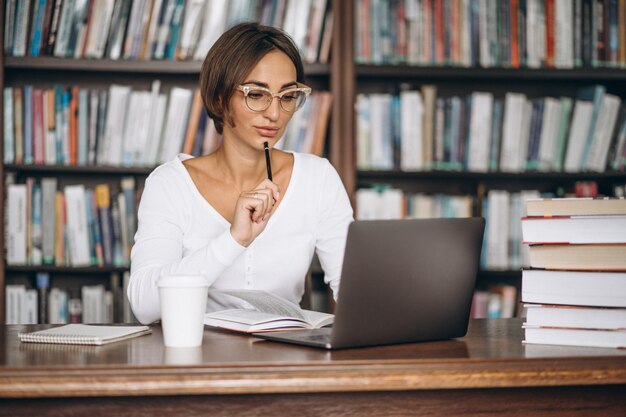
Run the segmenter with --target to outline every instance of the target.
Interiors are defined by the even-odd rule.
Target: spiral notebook
[[[18,336],[21,342],[40,343],[66,344],[89,345],[102,345],[135,337],[150,334],[152,330],[147,326],[111,326],[76,324],[69,324],[64,326],[26,333],[19,333]]]

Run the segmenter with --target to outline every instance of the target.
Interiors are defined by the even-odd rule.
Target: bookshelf
[[[389,7],[392,14],[398,3],[366,1],[350,2],[345,6],[341,36],[342,41],[355,46],[344,59],[344,93],[349,94],[344,105],[357,111],[348,114],[343,126],[343,137],[352,138],[343,144],[342,174],[353,199],[353,203],[358,206],[356,194],[358,189],[386,186],[401,190],[406,196],[415,193],[473,196],[472,211],[475,215],[483,215],[483,204],[490,189],[517,192],[524,190],[537,190],[541,192],[572,191],[578,182],[587,181],[596,183],[600,195],[613,195],[615,186],[626,185],[626,171],[593,172],[581,170],[577,172],[541,172],[537,171],[505,172],[490,169],[485,172],[475,172],[464,169],[445,170],[428,168],[413,172],[402,171],[395,160],[393,169],[368,169],[359,166],[359,118],[358,99],[360,95],[390,94],[396,96],[404,90],[418,90],[425,85],[435,86],[437,98],[459,96],[463,100],[474,92],[487,92],[501,99],[508,93],[524,93],[530,101],[540,97],[568,97],[576,100],[579,89],[593,85],[603,85],[607,92],[620,98],[622,113],[626,96],[626,76],[625,45],[614,51],[621,61],[599,64],[591,59],[592,55],[575,57],[584,62],[565,68],[528,67],[526,61],[493,63],[486,66],[479,62],[482,58],[473,56],[473,63],[467,65],[443,60],[408,64],[410,57],[391,54],[374,64],[373,55],[359,55],[362,47],[374,49],[377,41],[372,34],[378,29],[382,39],[376,46],[382,49],[390,45],[393,50],[397,34],[412,30],[406,27],[394,28],[396,16],[391,16],[391,24],[386,13],[379,14],[375,24],[375,8]],[[477,287],[484,289],[494,284],[508,284],[519,288],[521,274],[518,267],[499,270],[482,269],[479,273]],[[621,36],[620,42],[624,43],[626,31],[624,27],[623,10],[617,11],[617,2],[607,6],[604,14],[605,30]],[[403,3],[406,9],[410,3],[424,12],[428,7],[444,7],[429,12],[455,15],[464,3],[425,0]],[[469,6],[498,8],[498,13],[512,5],[518,5],[525,18],[530,3],[543,6],[543,1],[513,2],[470,2]],[[440,25],[442,39],[454,38],[456,29],[463,24],[452,24],[444,18],[443,25],[433,17],[434,25]],[[592,2],[576,1],[570,3],[573,17],[582,19],[583,5],[595,8]],[[572,48],[580,51],[594,49],[581,38],[574,39],[579,43]],[[597,39],[599,43],[605,41],[602,48],[608,48],[604,32]],[[445,40],[431,40],[438,45]],[[419,19],[425,18],[413,9]],[[405,9],[400,12],[406,16],[409,12]],[[454,54],[451,42],[450,57]],[[526,41],[525,34],[518,39]],[[482,13],[471,9],[470,13]]]
[[[11,56],[4,53],[0,59],[0,84],[1,88],[29,85],[41,88],[49,88],[58,84],[64,87],[78,85],[85,88],[107,90],[111,84],[128,85],[134,90],[149,90],[153,80],[160,80],[162,92],[168,92],[172,87],[197,88],[202,60],[171,60],[66,58],[42,55],[34,57],[27,51],[26,56]],[[0,163],[0,172],[4,180],[8,174],[15,178],[17,183],[21,183],[27,178],[38,180],[45,177],[57,178],[59,190],[68,184],[84,184],[88,187],[105,182],[111,186],[112,194],[118,189],[120,180],[125,177],[135,178],[136,188],[139,195],[144,180],[154,166],[66,165],[52,165]],[[102,283],[109,288],[109,277],[120,276],[128,271],[128,266],[111,265],[78,267],[47,265],[8,265],[3,257],[0,269],[0,323],[5,323],[5,290],[8,283],[27,283],[27,287],[35,288],[35,275],[41,271],[50,274],[51,281],[57,280],[64,285],[71,286]],[[342,49],[333,39],[337,39],[338,24],[334,24],[329,58],[323,63],[306,60],[305,65],[306,82],[316,91],[326,90],[338,96],[340,81],[339,69]],[[331,112],[324,154],[337,161],[340,151],[332,137],[336,137],[342,116],[340,111]],[[315,3],[325,5],[324,18],[329,13],[340,15],[341,1],[329,0]],[[0,12],[0,21],[3,26],[0,36],[0,44],[4,45],[5,5]],[[6,202],[6,186],[0,189],[0,200]],[[6,244],[3,238],[0,244],[0,251],[5,252]],[[0,231],[4,237],[5,226],[3,221]],[[4,130],[0,134],[4,144]],[[4,202],[1,211],[5,214]],[[2,107],[4,121],[4,101]]]
[[[510,64],[481,67],[477,64],[467,67],[428,64],[410,65],[405,62],[394,64],[358,63],[354,45],[358,42],[356,1],[327,0],[334,17],[330,58],[328,64],[310,63],[305,65],[308,82],[316,89],[327,89],[333,94],[333,106],[326,146],[326,155],[337,169],[355,206],[357,189],[378,184],[389,184],[406,192],[461,193],[474,197],[473,212],[480,216],[483,199],[488,191],[494,189],[517,191],[528,189],[552,191],[559,187],[569,189],[578,181],[595,181],[602,194],[611,194],[613,185],[626,184],[626,172],[526,172],[512,173],[496,171],[482,172],[432,170],[416,172],[405,172],[398,170],[360,170],[357,163],[357,117],[354,105],[359,94],[384,93],[398,94],[403,83],[415,89],[423,85],[436,85],[438,97],[465,96],[477,91],[486,91],[501,99],[508,92],[525,93],[529,99],[549,96],[574,98],[581,87],[597,84],[605,86],[608,92],[626,101],[626,70],[622,67],[589,66],[569,68],[511,68]],[[200,65],[199,61],[82,59],[70,59],[45,56],[35,57],[2,56],[0,63],[0,80],[2,87],[29,83],[50,86],[56,83],[69,83],[105,88],[112,83],[125,84],[148,90],[153,79],[161,79],[165,90],[174,85],[189,87],[196,86]],[[127,168],[103,166],[45,166],[0,164],[0,172],[4,178],[8,172],[23,177],[57,176],[61,178],[88,182],[103,178],[113,183],[123,176],[134,176],[140,181],[150,172],[150,168]],[[503,283],[519,284],[518,270],[481,271],[478,284]],[[0,271],[0,322],[4,322],[4,288],[10,275],[35,272],[31,267],[7,267],[3,259]],[[56,272],[73,274],[74,269],[66,268]],[[107,268],[85,271],[111,273]],[[5,190],[2,186],[0,200],[5,201]],[[0,21],[4,22],[3,9],[0,13]],[[1,240],[0,249],[4,251],[4,240]],[[411,3],[424,4],[429,2],[416,1]]]

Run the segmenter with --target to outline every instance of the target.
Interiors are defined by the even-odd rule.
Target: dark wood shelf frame
[[[60,71],[74,71],[98,73],[138,73],[146,75],[172,74],[177,75],[194,75],[200,73],[202,62],[198,61],[141,60],[84,59],[46,57],[4,57],[4,67],[10,70],[18,70],[23,69],[47,71],[53,70]],[[329,64],[305,64],[305,73],[309,76],[327,76],[329,72]]]
[[[412,78],[482,80],[498,79],[503,80],[517,80],[562,81],[566,80],[586,82],[617,81],[626,81],[626,71],[618,68],[586,68],[564,69],[532,69],[524,68],[520,69],[506,68],[472,68],[437,66],[385,65],[355,65],[355,76],[365,78]]]
[[[601,173],[593,172],[581,172],[577,173],[557,172],[536,172],[536,171],[516,173],[500,172],[480,172],[458,171],[446,171],[434,170],[432,171],[406,172],[404,171],[357,171],[357,178],[363,180],[401,180],[405,181],[410,180],[442,179],[476,181],[493,180],[505,181],[518,179],[522,175],[525,180],[533,180],[537,181],[554,180],[619,180],[626,181],[626,171],[610,171]]]
[[[23,266],[6,266],[4,271],[12,273],[35,273],[42,272],[72,274],[97,274],[120,273],[130,270],[128,266],[106,266],[98,267],[100,266],[78,267],[65,266],[43,265],[25,265]]]
[[[144,176],[149,174],[155,167],[128,167],[106,166],[79,166],[57,165],[38,165],[8,164],[4,166],[5,172],[13,172],[23,174],[62,174],[66,175],[70,174],[81,175],[139,175]]]

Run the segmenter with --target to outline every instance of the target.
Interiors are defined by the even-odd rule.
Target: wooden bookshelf
[[[197,87],[202,61],[154,60],[73,59],[49,56],[25,57],[4,56],[0,57],[0,87],[30,85],[49,87],[55,84],[66,86],[75,85],[91,88],[105,89],[112,84],[128,85],[138,89],[149,89],[152,80],[161,79],[164,92],[174,86]],[[20,182],[27,177],[57,177],[60,185],[82,183],[93,185],[99,182],[117,184],[122,177],[131,176],[136,179],[137,189],[141,189],[143,182],[154,167],[37,165],[31,164],[3,164],[3,147],[0,147],[0,173],[4,179],[6,175],[13,175]],[[337,99],[342,95],[342,55],[345,50],[351,50],[351,45],[342,45],[338,42],[340,29],[339,18],[343,12],[344,6],[340,0],[330,0],[327,5],[337,17],[333,29],[333,42],[329,63],[304,63],[307,82],[316,90],[330,90]],[[10,282],[10,276],[34,278],[37,272],[47,272],[52,275],[71,276],[89,275],[102,276],[104,280],[112,273],[122,273],[128,271],[127,267],[112,266],[75,268],[44,265],[38,266],[8,266],[3,256],[0,262],[0,323],[5,323],[5,285]],[[343,152],[337,144],[342,122],[343,113],[347,108],[336,105],[332,113],[329,127],[330,137],[327,141],[326,154],[336,165]],[[4,45],[5,7],[0,9],[0,44]],[[0,201],[5,202],[5,186],[0,188]],[[0,252],[4,252],[5,243],[3,238],[0,242]],[[0,232],[4,237],[4,222],[1,223]],[[4,202],[0,209],[4,215]],[[4,131],[0,128],[0,139]]]

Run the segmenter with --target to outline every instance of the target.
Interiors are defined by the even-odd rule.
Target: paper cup
[[[205,277],[201,275],[170,275],[161,277],[158,283],[160,300],[162,328],[165,346],[172,347],[195,347],[201,345],[204,331],[204,325],[203,321],[206,307],[208,288],[208,283]]]
[[[202,363],[202,347],[199,346],[195,347],[165,347],[164,352],[164,356],[163,360],[165,364],[172,365],[196,365]]]

